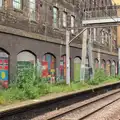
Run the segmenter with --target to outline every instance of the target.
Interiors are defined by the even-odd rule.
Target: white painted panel
[[[31,53],[27,51],[26,51],[19,53],[17,56],[17,61],[35,61],[35,56]]]
[[[74,63],[79,63],[80,65],[81,61],[79,57],[78,58],[77,56],[74,60]]]
[[[0,57],[4,57],[8,58],[8,54],[4,52],[0,52]]]
[[[83,19],[82,24],[91,24],[104,23],[115,23],[120,22],[120,16],[119,18],[115,17],[111,18],[101,18],[88,20],[84,20]]]

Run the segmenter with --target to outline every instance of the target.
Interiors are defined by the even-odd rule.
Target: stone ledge
[[[58,99],[62,97],[65,97],[76,94],[86,92],[92,90],[93,92],[95,88],[96,89],[104,87],[113,85],[120,84],[120,82],[114,82],[112,83],[108,83],[103,85],[99,85],[94,87],[89,88],[85,90],[80,90],[72,92],[67,93],[51,94],[53,95],[50,94],[46,96],[42,97],[39,99],[25,101],[18,104],[18,103],[10,105],[5,106],[0,108],[0,114],[2,114],[2,113],[10,111],[16,109],[20,109],[24,107],[27,107],[33,105],[38,104],[49,101],[56,99]]]
[[[29,38],[33,38],[33,40],[47,41],[48,42],[58,44],[65,45],[65,43],[63,40],[61,43],[61,39],[57,39],[46,36],[43,35],[30,32],[27,32],[23,30],[13,28],[1,25],[0,26],[0,32],[3,32],[4,33],[16,35]],[[107,54],[115,56],[118,56],[118,54],[104,51],[102,50],[100,50],[101,53]],[[78,45],[78,44],[73,43],[69,46],[82,49],[82,45]],[[99,52],[98,50],[100,49],[95,49],[94,47],[93,51],[95,52]]]

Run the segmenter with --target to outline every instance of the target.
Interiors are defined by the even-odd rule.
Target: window
[[[102,44],[104,44],[104,31],[102,31]]]
[[[94,28],[94,41],[96,41],[96,37],[97,33],[96,35],[97,31],[96,33],[96,28]]]
[[[71,16],[71,33],[74,34],[75,21],[75,17],[73,16]]]
[[[3,2],[4,1],[0,0],[0,7],[2,7]]]
[[[90,30],[91,34],[90,32],[91,35],[90,35],[93,42],[94,38],[94,29],[92,27]]]
[[[54,7],[53,8],[53,24],[56,29],[58,26],[58,8]]]
[[[67,13],[65,12],[63,12],[63,27],[66,27],[67,25]]]
[[[35,14],[36,12],[35,13],[36,4],[35,0],[29,0],[29,4],[30,14],[30,20],[31,20],[35,21],[36,19],[35,20],[36,16]]]
[[[105,40],[107,44],[108,42],[108,34],[106,32],[105,36]]]
[[[16,9],[21,9],[21,0],[13,0],[13,7]]]

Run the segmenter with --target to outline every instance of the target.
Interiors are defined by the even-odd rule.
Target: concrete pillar
[[[74,80],[74,58],[71,58],[70,61],[70,76],[71,80]]]
[[[117,29],[117,39],[118,51],[118,72],[120,76],[120,26],[118,26]],[[117,15],[120,16],[120,9],[117,10]]]
[[[15,80],[16,73],[17,67],[16,68],[17,62],[17,53],[16,55],[13,53],[9,55],[9,83],[10,83]]]
[[[83,80],[84,82],[85,78],[85,66],[86,68],[85,64],[86,66],[86,62],[87,48],[87,29],[83,32],[83,36],[82,49],[82,57],[81,68],[80,73],[81,71],[80,76],[81,74],[80,79],[81,80]]]
[[[119,61],[118,70],[119,76],[120,74],[120,46],[118,49],[118,55]]]
[[[57,81],[60,80],[60,57],[58,55],[56,58],[56,79]]]

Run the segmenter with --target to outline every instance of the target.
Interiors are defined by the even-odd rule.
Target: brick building
[[[0,60],[0,64],[1,82],[5,85],[7,84],[7,80],[11,81],[16,72],[16,65],[21,66],[26,62],[26,66],[29,62],[33,64],[40,62],[41,66],[42,73],[42,77],[47,77],[54,82],[56,78],[65,79],[66,74],[65,69],[66,69],[65,52],[65,32],[66,28],[71,27],[76,28],[71,30],[71,38],[73,38],[80,30],[81,21],[84,13],[80,11],[80,8],[83,9],[85,8],[86,4],[88,4],[88,0],[87,0],[82,4],[77,0],[2,0],[0,3]],[[96,61],[99,62],[99,66],[102,66],[102,63],[107,64],[108,60],[110,67],[113,60],[117,66],[118,59],[117,52],[118,50],[113,50],[112,43],[112,39],[109,39],[107,45],[105,38],[101,38],[94,35],[96,39],[95,39],[93,52],[94,56],[94,60],[98,60]],[[71,73],[71,80],[75,79],[79,79],[81,57],[82,45],[82,36],[79,36],[71,45],[70,49]],[[105,28],[102,34],[110,34],[112,28]],[[100,3],[105,6],[111,4],[109,0],[105,3],[101,2]],[[97,34],[97,30],[93,29],[93,34]],[[98,3],[93,4],[89,1],[93,6]],[[99,44],[95,41],[101,41]],[[101,45],[104,40],[105,44]],[[115,48],[116,49],[116,45]]]

